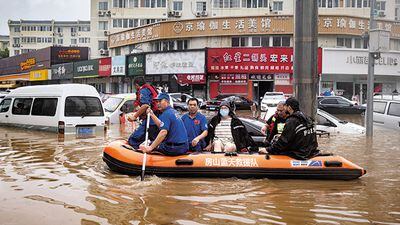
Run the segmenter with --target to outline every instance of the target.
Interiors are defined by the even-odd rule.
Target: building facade
[[[9,36],[4,35],[0,35],[0,51],[4,51],[5,49],[9,49],[10,45],[9,47]]]
[[[91,42],[90,21],[58,21],[50,20],[46,21],[42,20],[38,21],[34,20],[18,20],[20,21],[9,20],[8,22],[10,34],[9,38],[10,44],[10,56],[13,56],[22,54],[52,46],[75,47],[90,47]]]

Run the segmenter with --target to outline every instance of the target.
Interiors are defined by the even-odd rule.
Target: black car
[[[340,96],[321,96],[317,98],[318,104],[318,108],[332,114],[361,114],[365,112],[366,108],[366,107],[360,105],[354,104],[352,102],[345,98]]]
[[[253,101],[250,100],[243,96],[229,95],[218,95],[217,97],[208,101],[207,100],[206,109],[211,110],[219,110],[219,104],[220,106],[221,102],[226,101],[231,102],[233,106],[236,110],[244,110],[251,109],[249,108],[253,105]]]

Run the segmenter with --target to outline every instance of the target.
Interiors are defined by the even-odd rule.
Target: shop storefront
[[[77,83],[88,84],[96,87],[96,84],[101,83],[101,80],[96,77],[100,76],[98,75],[99,71],[99,60],[97,59],[93,59],[95,60],[91,60],[76,62],[74,64],[74,82]]]
[[[37,71],[52,70],[53,65],[82,60],[87,60],[88,56],[88,47],[49,47],[24,54],[3,59],[0,59],[0,87],[3,83],[14,83],[11,88],[21,86],[43,84],[50,84],[54,82],[51,78],[51,71],[45,75],[45,72],[37,72]],[[31,71],[36,71],[32,74]],[[47,76],[47,79],[42,78]]]
[[[73,81],[73,76],[74,70],[73,63],[63,63],[65,64],[61,64],[53,65],[51,70],[52,77],[51,75],[51,80],[55,82],[53,83],[63,84],[68,83],[72,83]]]
[[[96,83],[96,88],[99,92],[104,93],[110,93],[111,87],[110,83],[111,69],[111,57],[106,57],[108,58],[103,58],[99,59],[99,77],[98,79],[102,82],[97,84]]]
[[[134,92],[136,91],[134,87],[134,86],[133,82],[136,76],[144,76],[145,72],[145,56],[142,54],[135,54],[131,55],[128,55],[126,61],[127,59],[127,77],[130,82],[130,84],[128,87],[129,92],[133,93]]]
[[[150,53],[145,55],[146,60],[145,73],[146,80],[159,88],[169,92],[182,92],[189,93],[195,96],[204,98],[207,91],[205,76],[205,51],[200,51],[197,50],[193,51],[172,52],[158,53]]]
[[[276,91],[280,91],[290,95],[293,91],[292,85],[293,63],[293,48],[209,48],[207,54],[207,71],[209,79],[210,90],[209,94],[211,98],[219,94],[233,94],[244,95],[251,99],[258,101],[263,96],[265,92]],[[322,51],[319,49],[319,67],[318,71],[321,71]]]
[[[128,86],[130,86],[130,84],[129,79],[125,79],[126,77],[126,56],[115,56],[111,59],[112,63],[111,70],[111,75],[112,79],[110,80],[111,82],[111,87],[110,91],[112,94],[123,93],[128,93]]]
[[[341,95],[349,99],[365,103],[367,88],[368,62],[368,50],[341,49],[325,48],[323,55],[323,71],[320,84],[320,93],[323,93],[328,90],[333,89],[337,95]],[[375,61],[374,92],[380,92],[389,94],[396,90],[398,91],[400,87],[400,52],[391,52],[389,53],[382,53],[380,59]]]

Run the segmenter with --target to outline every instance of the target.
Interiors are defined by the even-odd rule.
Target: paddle
[[[147,148],[148,144],[148,134],[150,118],[150,113],[148,113],[147,116],[146,126],[145,139],[145,145]],[[146,162],[147,154],[148,153],[144,152],[142,166],[141,181],[144,181],[145,171]]]

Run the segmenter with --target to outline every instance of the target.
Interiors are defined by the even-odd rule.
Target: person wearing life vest
[[[147,109],[150,108],[154,111],[157,116],[159,111],[157,104],[154,99],[157,97],[158,93],[156,89],[152,86],[146,83],[143,77],[138,77],[134,79],[134,84],[137,91],[136,96],[135,107],[139,107],[137,111],[128,115],[127,118],[130,122],[134,121],[139,117],[142,121],[140,125],[132,134],[129,138],[128,142],[133,148],[138,149],[140,145],[145,141],[146,125],[147,116],[146,113]],[[159,130],[153,120],[150,120],[149,129],[149,140],[152,141],[157,137]]]
[[[314,120],[300,111],[299,102],[294,98],[290,98],[286,100],[284,108],[288,112],[289,116],[288,116],[282,133],[276,142],[273,142],[271,146],[264,149],[260,149],[259,153],[268,153],[274,155],[286,155],[296,159],[302,160],[306,160],[311,158],[315,156],[319,153],[315,126]]]
[[[287,114],[284,108],[284,106],[285,102],[279,102],[276,109],[276,113],[272,116],[269,119],[265,125],[261,130],[262,133],[267,136],[267,141],[270,143],[277,134],[280,135],[283,131],[283,129],[285,125]]]

